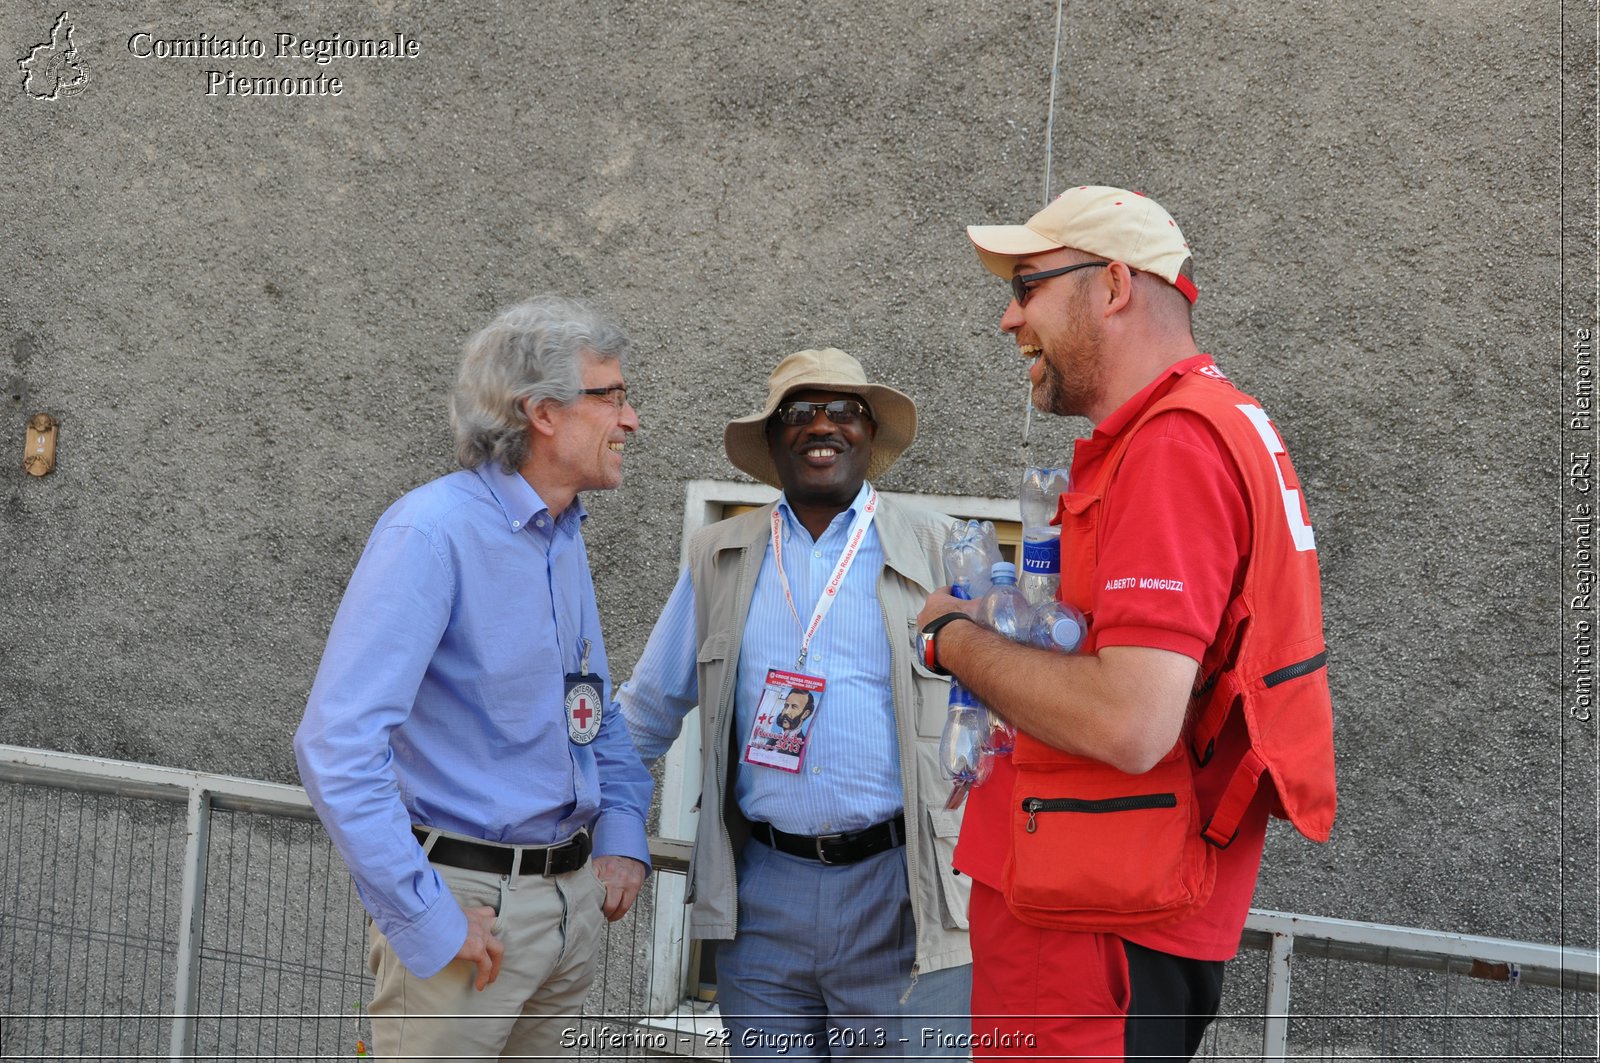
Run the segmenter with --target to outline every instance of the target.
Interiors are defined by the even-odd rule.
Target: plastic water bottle
[[[1013,641],[1028,642],[1032,640],[1035,611],[1018,585],[1016,569],[1012,562],[998,561],[991,566],[991,590],[980,600],[978,612],[979,620],[984,626]]]
[[[1060,530],[1050,524],[1057,514],[1059,495],[1068,487],[1068,469],[1029,465],[1024,471],[1019,499],[1022,522],[1022,557],[1018,585],[1029,602],[1035,605],[1055,599],[1060,580]]]
[[[981,784],[990,774],[992,764],[984,749],[984,742],[987,726],[985,721],[986,711],[960,682],[952,680],[946,720],[940,743],[940,762],[943,773],[953,784],[952,795],[946,807],[958,807],[971,787]]]
[[[971,787],[979,785],[988,777],[992,768],[992,752],[987,749],[991,713],[958,680],[951,678],[946,722],[940,741],[941,769],[954,786],[946,808],[959,808]],[[943,545],[943,560],[954,598],[969,600],[988,591],[990,565],[999,552],[993,523],[969,520],[954,527]]]
[[[1081,645],[1088,628],[1087,621],[1082,612],[1073,606],[1059,601],[1051,600],[1037,606],[1030,640],[1034,645],[1064,653],[1075,653]]]
[[[1026,643],[1032,640],[1035,624],[1035,611],[1023,595],[1017,584],[1015,565],[1000,560],[991,566],[991,588],[979,603],[979,620],[984,626],[1013,641]],[[988,710],[985,746],[995,756],[1006,756],[1015,748],[1016,728],[993,710]]]
[[[992,709],[985,706],[982,713],[982,750],[986,757],[1007,756],[1014,751],[1017,731],[1015,727]]]
[[[999,559],[997,536],[993,524],[987,521],[968,520],[954,526],[944,542],[942,553],[946,577],[952,585],[954,597],[966,599],[981,598],[988,590],[992,564]]]
[[[964,787],[979,785],[990,773],[991,765],[984,753],[989,751],[989,736],[993,714],[956,678],[951,677],[946,723],[941,738],[941,760],[946,773],[964,797]],[[957,578],[952,585],[952,597],[971,600],[969,578]],[[959,798],[952,794],[952,800],[959,804]]]

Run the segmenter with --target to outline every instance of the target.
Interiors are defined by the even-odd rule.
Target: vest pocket
[[[1097,814],[1157,809],[1176,808],[1177,796],[1171,793],[1153,793],[1094,800],[1074,798],[1050,798],[1028,797],[1022,800],[1021,809],[1028,814],[1027,833],[1036,833],[1036,820],[1039,813],[1064,812]]]
[[[708,635],[698,648],[697,655],[697,663],[705,664],[726,659],[729,655],[729,648],[731,640],[730,634],[725,631],[714,631]]]
[[[941,737],[947,713],[949,694],[949,680],[929,670],[923,663],[920,634],[914,618],[907,621],[911,652],[912,684],[914,692],[914,712],[918,737],[936,739]]]
[[[1059,753],[1040,755],[1043,748],[1019,735],[1013,795],[1010,850],[1002,875],[1002,891],[1012,912],[1022,921],[1042,927],[1112,933],[1149,926],[1190,915],[1209,899],[1215,878],[1215,854],[1202,838],[1187,750],[1180,746],[1148,772],[1135,777],[1090,760]]]
[[[1098,521],[1101,509],[1101,498],[1097,493],[1070,491],[1059,496],[1055,522],[1061,527],[1061,555],[1063,559],[1059,599],[1077,607],[1087,615],[1091,614],[1095,603],[1093,579],[1098,561]],[[1082,648],[1080,652],[1092,652],[1092,643]],[[1091,624],[1090,639],[1094,635]]]
[[[930,870],[938,882],[939,913],[942,926],[946,929],[968,930],[968,905],[971,886],[969,877],[956,874],[953,868],[954,853],[962,822],[962,813],[930,805],[926,809],[932,842],[934,865]],[[912,883],[912,889],[919,888],[918,884]]]

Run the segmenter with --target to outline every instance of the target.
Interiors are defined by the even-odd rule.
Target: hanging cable
[[[1057,9],[1055,42],[1051,73],[1046,132],[1045,131],[1046,149],[1043,189],[1043,205],[1048,206],[1052,197],[1053,128],[1063,26],[1064,0],[1058,0]]]
[[[1064,18],[1064,0],[1058,0],[1057,7],[1055,42],[1051,70],[1050,85],[1045,136],[1046,146],[1043,186],[1043,205],[1048,206],[1051,201],[1053,148],[1053,132],[1056,96]],[[1029,442],[1033,409],[1033,386],[1030,378],[1026,378],[1024,424],[1020,446],[1026,448]]]

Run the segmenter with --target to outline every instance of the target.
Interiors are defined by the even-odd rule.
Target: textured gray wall
[[[1044,0],[629,4],[557,0],[536,4],[231,4],[75,6],[75,41],[89,79],[81,94],[48,102],[0,90],[0,233],[0,741],[293,782],[290,742],[335,606],[372,521],[396,496],[451,466],[443,401],[461,341],[497,308],[539,289],[589,297],[624,321],[640,345],[631,376],[644,426],[621,491],[592,499],[588,536],[614,661],[625,675],[674,579],[685,481],[735,475],[720,452],[721,425],[756,404],[770,363],[799,346],[836,343],[921,401],[925,435],[882,485],[897,490],[1010,497],[1020,459],[1022,364],[996,329],[1004,290],[976,264],[961,226],[1022,219],[1041,203],[1054,4]],[[1122,182],[1156,195],[1181,221],[1198,257],[1198,340],[1278,418],[1305,481],[1324,566],[1343,801],[1332,844],[1319,849],[1275,827],[1258,905],[1467,931],[1593,944],[1594,725],[1569,718],[1563,692],[1564,455],[1562,350],[1569,321],[1592,318],[1592,14],[1530,1],[1068,4],[1052,183]],[[126,44],[140,30],[165,38],[409,34],[421,52],[407,61],[138,59]],[[339,98],[207,98],[205,69],[342,79]],[[60,7],[15,2],[0,13],[0,56],[7,64],[47,37]],[[23,425],[36,409],[61,419],[58,471],[41,480],[20,471]],[[1082,423],[1036,423],[1032,456],[1062,460]]]

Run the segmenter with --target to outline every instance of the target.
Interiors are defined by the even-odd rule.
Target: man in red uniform
[[[1189,314],[1196,295],[1188,246],[1173,219],[1153,200],[1122,189],[1084,185],[1068,191],[1022,226],[974,226],[967,231],[985,267],[1011,283],[1013,297],[1000,322],[1028,359],[1038,409],[1092,420],[1094,435],[1076,444],[1070,489],[1061,499],[1063,598],[1088,614],[1091,631],[1080,654],[1066,656],[1007,641],[971,622],[974,604],[935,592],[919,615],[928,664],[953,674],[1020,729],[1016,748],[971,795],[955,863],[974,880],[970,916],[974,963],[974,1056],[1188,1059],[1220,1003],[1223,962],[1235,955],[1257,877],[1269,814],[1286,818],[1312,840],[1326,841],[1335,809],[1331,718],[1314,537],[1295,474],[1273,422],[1194,343]]]

